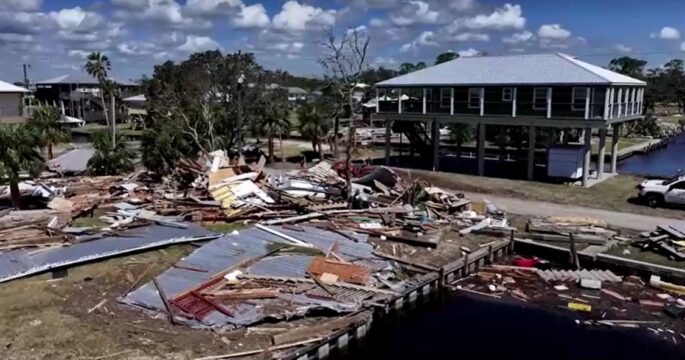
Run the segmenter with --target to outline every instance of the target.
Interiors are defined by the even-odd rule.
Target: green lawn
[[[92,134],[98,131],[109,130],[110,128],[105,125],[96,123],[89,123],[81,127],[72,129],[72,132],[86,134]],[[130,130],[130,124],[117,124],[117,132],[123,135],[128,136],[142,136],[143,130]]]
[[[666,123],[676,124],[680,124],[680,121],[683,120],[683,116],[681,115],[672,115],[670,116],[661,117],[660,116],[659,121]]]

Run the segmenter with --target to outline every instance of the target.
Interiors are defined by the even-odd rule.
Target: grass
[[[684,118],[682,115],[669,115],[671,116],[667,116],[661,117],[660,116],[659,121],[666,123],[669,123],[679,125],[680,123]]]
[[[72,129],[73,132],[79,133],[92,134],[98,131],[107,130],[111,129],[107,126],[102,124],[96,123],[88,123],[81,127]],[[131,130],[129,124],[117,124],[116,128],[118,133],[127,136],[142,136],[144,130]]]
[[[463,191],[497,195],[536,201],[540,201],[596,208],[647,215],[685,219],[685,211],[676,209],[658,208],[654,209],[634,201],[637,194],[635,187],[642,179],[641,177],[626,175],[618,175],[587,189],[570,185],[474,176],[470,175],[412,170],[412,177],[424,179],[438,186]],[[397,170],[402,173],[407,170]]]
[[[218,233],[230,233],[242,227],[243,225],[239,223],[230,223],[216,222],[214,223],[204,223],[203,226],[204,227],[209,230]]]
[[[138,282],[144,283],[193,250],[192,246],[182,245],[151,252],[116,258],[69,269],[67,277],[57,282],[50,281],[49,273],[9,282],[0,286],[0,332],[2,336],[0,342],[0,359],[73,359],[100,356],[128,351],[127,356],[155,352],[170,345],[161,343],[153,344],[146,338],[147,344],[137,341],[131,334],[121,336],[131,329],[131,322],[116,318],[114,313],[123,308],[116,303],[116,297],[122,294],[121,288],[127,288],[143,274],[148,274]],[[104,299],[108,300],[99,318],[94,319],[98,314],[88,314],[87,310]],[[158,353],[175,352],[167,349]],[[139,313],[140,318],[144,320],[144,315]]]
[[[102,228],[107,226],[108,224],[103,221],[97,217],[80,217],[73,220],[71,226],[76,227],[83,227]]]

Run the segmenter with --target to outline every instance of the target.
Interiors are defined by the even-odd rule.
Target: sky
[[[369,66],[396,68],[402,63],[423,61],[431,65],[438,53],[451,50],[463,56],[564,52],[604,67],[612,58],[626,55],[648,60],[648,67],[660,66],[671,59],[685,57],[685,0],[525,0],[513,1],[477,0],[107,0],[0,0],[0,80],[12,82],[23,80],[22,64],[30,64],[29,77],[33,82],[62,75],[81,72],[89,52],[100,51],[112,60],[112,74],[121,79],[133,80],[152,73],[154,65],[168,60],[181,61],[193,52],[217,49],[227,52],[253,52],[260,64],[271,69],[281,69],[297,75],[320,76],[325,72],[317,61],[324,29],[331,26],[340,35],[353,28],[370,35]]]

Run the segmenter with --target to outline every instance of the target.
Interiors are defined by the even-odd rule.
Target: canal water
[[[685,133],[673,138],[666,148],[642,155],[635,155],[626,159],[618,164],[618,171],[621,173],[627,173],[639,175],[654,175],[667,177],[672,176],[680,169],[685,169]]]
[[[576,324],[575,320],[583,315],[560,310],[553,311],[526,304],[513,303],[461,294],[449,295],[442,305],[415,311],[393,326],[381,325],[381,329],[373,332],[363,346],[354,348],[344,359],[366,360],[391,359],[423,360],[436,359],[473,359],[482,360],[491,359],[560,360],[564,359],[575,360],[609,359],[628,360],[636,359],[680,360],[685,359],[685,348],[655,337],[650,331],[643,329],[609,328]]]

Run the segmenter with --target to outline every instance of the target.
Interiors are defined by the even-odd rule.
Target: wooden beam
[[[427,110],[427,100],[426,96],[427,90],[426,88],[422,88],[422,113],[425,114],[426,114]]]
[[[516,117],[517,115],[517,89],[515,86],[512,91],[512,117]]]
[[[551,118],[552,114],[552,89],[553,88],[549,87],[547,89],[547,111],[546,116],[548,119]]]
[[[303,340],[308,338],[321,337],[326,335],[327,333],[348,327],[352,325],[366,320],[370,317],[368,313],[363,312],[350,316],[335,319],[311,326],[305,326],[297,328],[278,334],[272,336],[272,343],[275,345],[279,345]]]
[[[585,107],[585,115],[584,113],[585,119],[589,119],[590,117],[590,111],[591,93],[591,89],[590,87],[586,87]]]
[[[480,110],[480,116],[484,116],[485,103],[484,100],[484,88],[481,87],[479,92]]]

